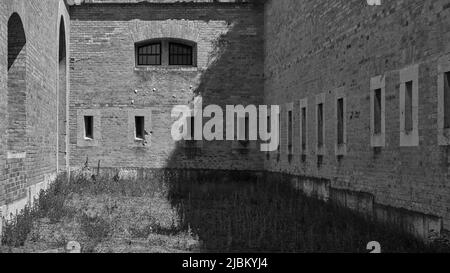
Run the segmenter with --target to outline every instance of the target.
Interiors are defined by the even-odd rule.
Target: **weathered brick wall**
[[[0,56],[8,56],[8,19],[16,12],[22,22],[26,40],[26,65],[8,81],[8,58],[0,58],[0,193],[0,211],[3,205],[11,205],[15,202],[27,196],[29,187],[45,181],[56,172],[57,132],[57,60],[58,40],[57,29],[58,17],[64,15],[68,21],[68,14],[63,2],[51,0],[37,1],[0,0]],[[13,132],[17,133],[21,136],[16,136]],[[9,41],[13,44],[18,41]],[[13,93],[20,96],[11,96]],[[14,78],[19,75],[24,77]]]
[[[450,53],[450,7],[447,0],[432,0],[382,1],[382,6],[372,7],[361,0],[277,0],[267,2],[265,12],[265,96],[268,104],[284,104],[308,98],[308,152],[304,164],[299,153],[299,112],[295,111],[295,154],[291,163],[286,154],[286,123],[283,117],[282,144],[280,162],[275,153],[266,163],[268,170],[329,179],[333,187],[374,194],[377,203],[403,208],[443,217],[445,228],[450,229],[450,173],[449,148],[438,145],[437,104],[437,86],[438,58]],[[419,135],[420,145],[416,147],[400,147],[399,92],[400,81],[399,70],[414,64],[419,64]],[[383,73],[386,77],[386,147],[379,149],[372,149],[370,140],[370,79]],[[335,113],[334,90],[342,86],[347,100],[347,154],[338,160],[335,154]],[[326,148],[322,166],[317,165],[316,143],[315,98],[319,93],[326,93],[325,104]]]
[[[245,155],[233,150],[232,142],[204,142],[197,154],[190,154],[181,143],[175,143],[171,136],[171,128],[175,119],[171,118],[171,111],[174,105],[187,105],[197,94],[201,94],[205,105],[216,104],[224,107],[228,104],[258,104],[263,101],[263,7],[249,4],[205,3],[201,4],[190,3],[154,4],[87,4],[71,7],[71,50],[70,79],[71,83],[70,110],[70,129],[71,167],[77,167],[84,163],[88,157],[90,164],[96,166],[100,159],[102,167],[191,168],[234,169],[262,169],[261,154],[253,150]],[[136,68],[135,59],[135,43],[155,38],[172,38],[188,40],[197,43],[198,52],[197,67],[185,68],[164,67]],[[146,146],[136,144],[131,136],[135,127],[129,124],[134,120],[134,113],[142,113],[151,118],[151,139]],[[94,116],[96,140],[89,143],[83,139],[83,114]]]

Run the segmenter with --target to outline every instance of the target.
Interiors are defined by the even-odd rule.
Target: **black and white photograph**
[[[0,268],[7,263],[7,254],[142,254],[167,260],[178,272],[203,272],[251,270],[255,272],[275,272],[275,255],[304,254],[360,254],[372,257],[378,254],[450,254],[450,0],[0,0]]]

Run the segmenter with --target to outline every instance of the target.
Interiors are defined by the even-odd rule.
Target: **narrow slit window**
[[[191,46],[178,43],[169,43],[169,65],[186,65],[190,66],[193,65],[193,47]]]
[[[270,132],[270,134],[272,130],[271,127],[271,117],[269,114],[267,117],[267,132]],[[269,144],[270,142],[271,141],[266,142]],[[266,153],[269,154],[269,151]]]
[[[446,72],[444,75],[444,128],[446,129],[450,129],[450,72]]]
[[[318,141],[317,139],[318,148],[323,148],[324,144],[324,132],[323,128],[324,126],[323,107],[323,103],[319,104],[318,103],[317,114],[318,121],[317,124],[317,131]]]
[[[145,138],[145,118],[142,116],[136,116],[135,119],[135,133],[136,139],[140,140],[144,140]]]
[[[84,119],[85,134],[85,138],[88,139],[93,140],[94,138],[94,120],[93,116],[85,116]]]
[[[250,121],[248,116],[244,117],[238,117],[238,123],[237,121],[238,131],[237,129],[238,135],[238,140],[241,146],[246,147],[248,146],[250,139],[250,125],[249,123]]]
[[[345,99],[341,98],[337,100],[337,141],[338,145],[343,145],[345,141],[344,140],[344,100]]]
[[[307,119],[307,114],[305,106],[301,111],[301,122],[302,120],[301,129],[301,142],[302,152],[305,152],[307,147],[306,133],[307,129],[306,125]]]
[[[408,132],[412,132],[413,130],[413,81],[405,82],[405,131]]]
[[[288,151],[291,156],[293,153],[293,111],[288,111]]]
[[[375,135],[378,135],[382,133],[382,91],[381,89],[378,89],[374,90],[374,131]]]
[[[248,116],[244,118],[246,119],[244,121],[245,127],[245,141],[249,141],[250,139],[250,129],[249,118]]]
[[[188,129],[188,134],[190,141],[194,141],[195,139],[195,116],[192,116],[188,118],[188,125],[187,123]]]
[[[138,65],[161,65],[161,43],[152,43],[154,44],[149,44],[141,46],[138,47],[137,52],[137,59]]]
[[[279,117],[278,121],[279,125],[279,137],[278,135],[279,141],[277,151],[279,155],[281,151],[282,134],[282,129],[281,118],[281,114],[279,114],[279,116],[277,117]]]

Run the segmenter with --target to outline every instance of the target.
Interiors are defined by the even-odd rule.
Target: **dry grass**
[[[74,240],[80,242],[84,252],[199,252],[367,252],[366,246],[369,241],[380,241],[385,252],[450,252],[445,245],[426,245],[412,237],[394,228],[376,223],[347,210],[306,197],[292,189],[287,183],[261,182],[249,182],[244,177],[225,182],[219,177],[205,181],[193,181],[184,179],[169,172],[162,172],[159,176],[143,179],[102,176],[93,177],[82,172],[72,176],[68,184],[66,177],[60,177],[47,191],[42,192],[34,207],[26,209],[4,228],[2,251],[19,252],[63,252],[66,242]]]

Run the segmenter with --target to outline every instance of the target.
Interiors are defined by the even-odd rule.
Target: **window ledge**
[[[336,144],[336,147],[335,152],[336,156],[346,156],[347,154],[347,144],[345,143],[341,144]]]
[[[138,72],[153,71],[179,71],[192,72],[199,71],[199,68],[194,66],[172,66],[163,65],[159,66],[138,66],[133,69]]]

